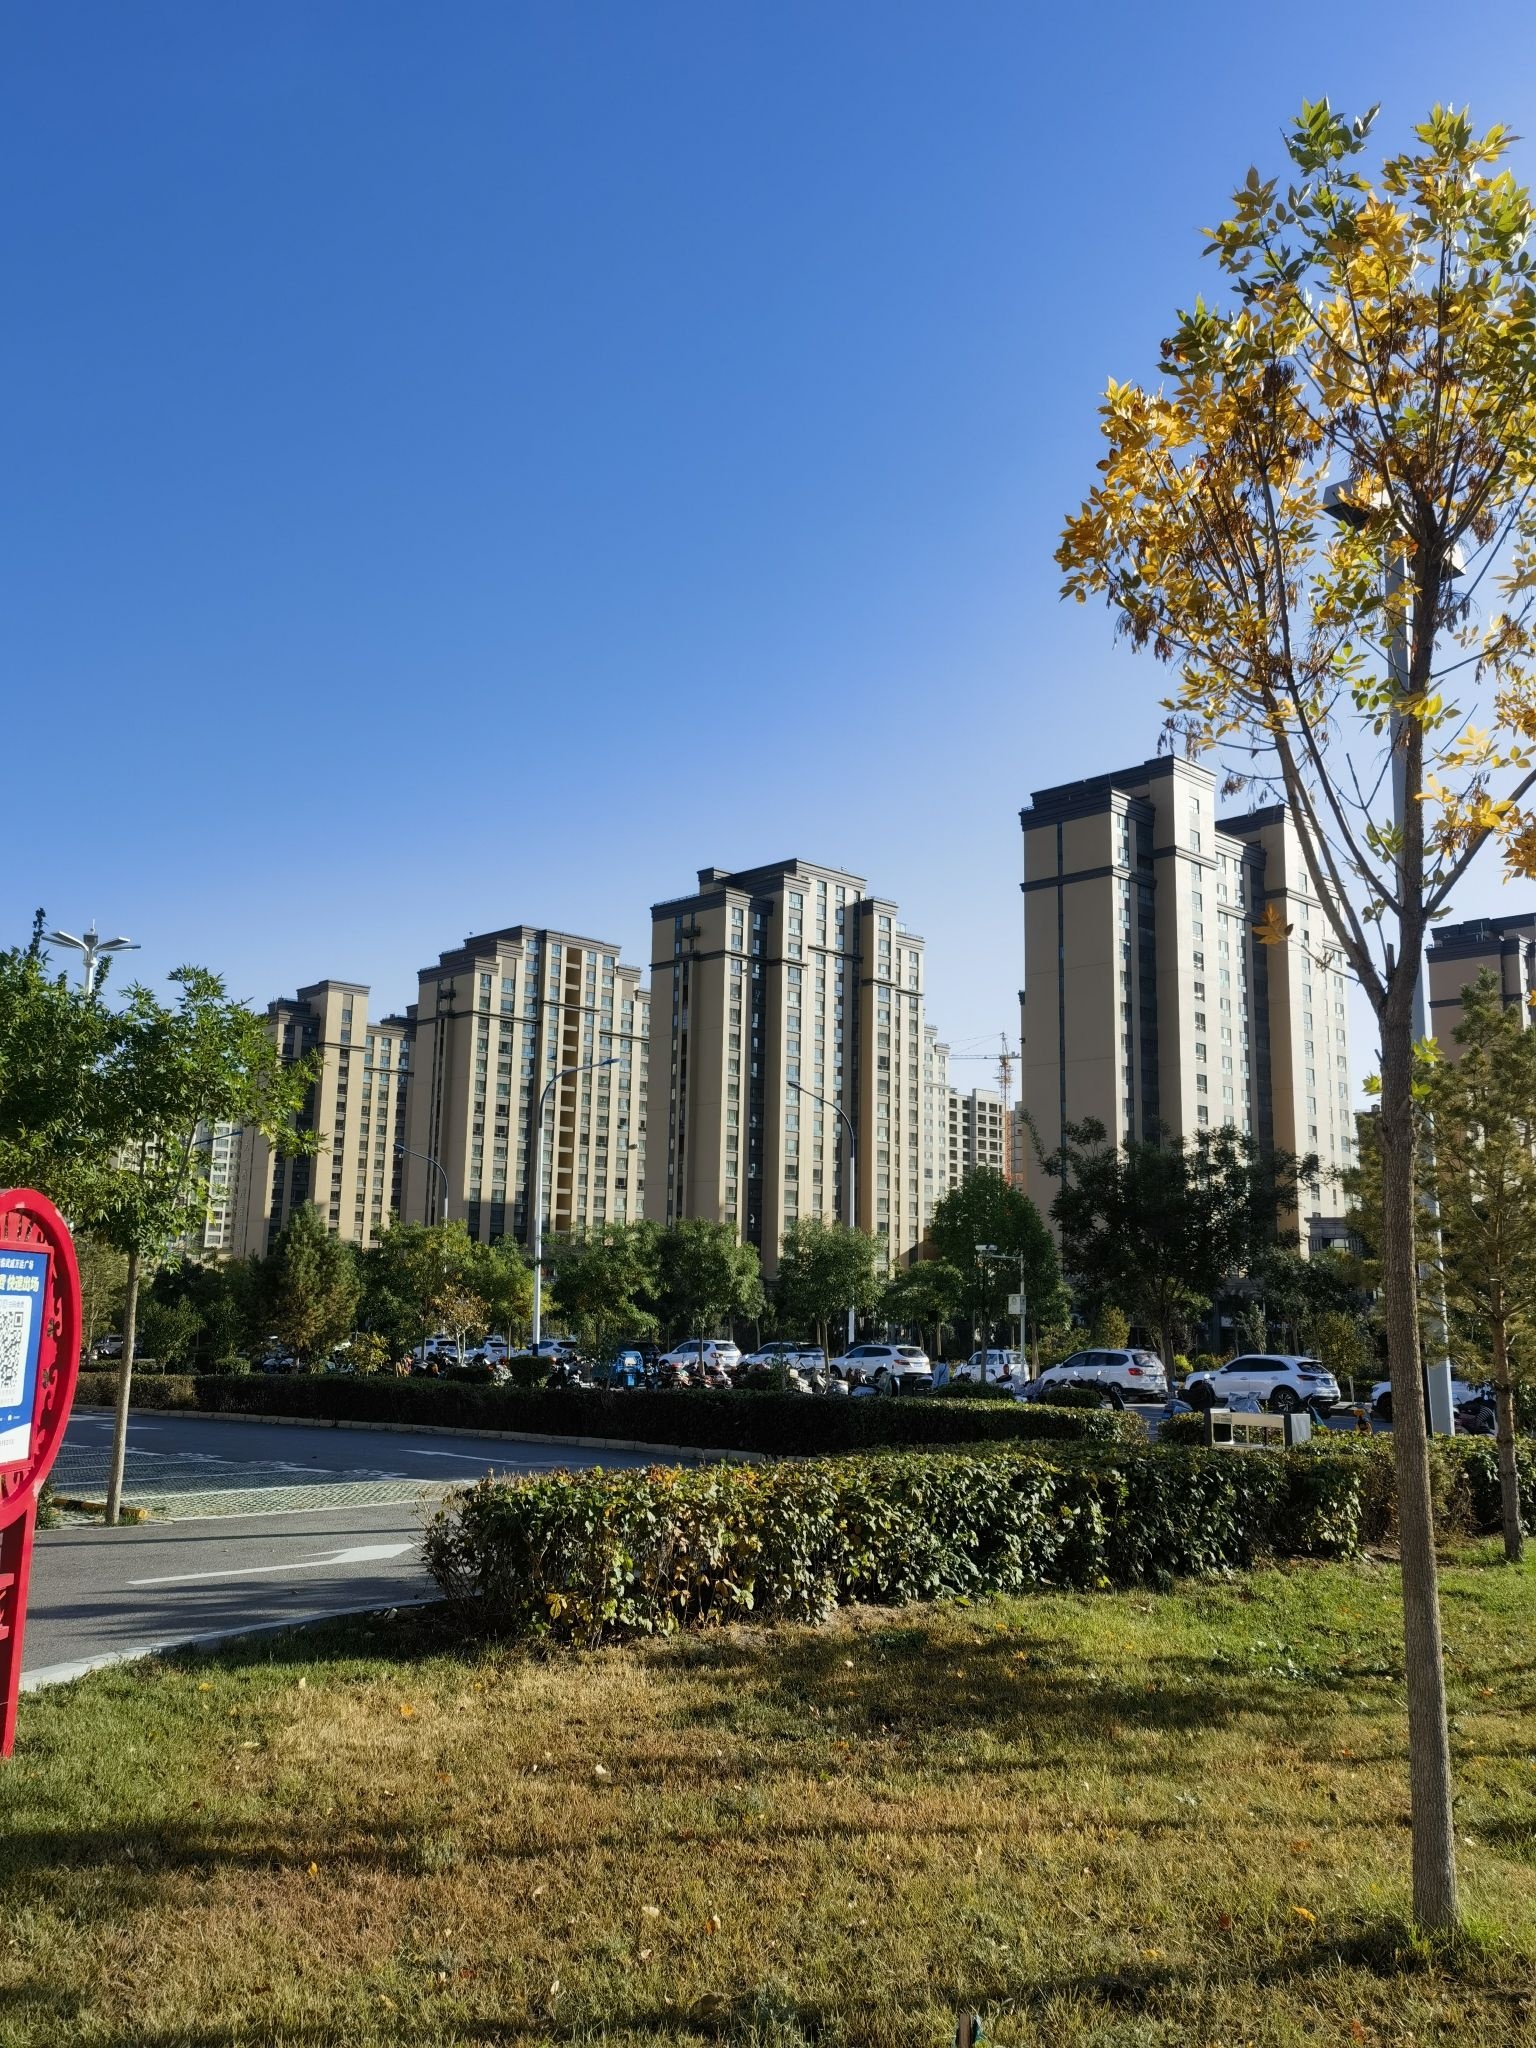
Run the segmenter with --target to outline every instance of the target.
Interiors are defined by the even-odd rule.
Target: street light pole
[[[83,986],[87,998],[94,994],[98,969],[102,956],[109,956],[123,951],[140,949],[139,944],[124,937],[101,940],[93,924],[80,938],[62,930],[51,931],[46,935],[50,941],[78,951],[83,955]]]
[[[851,1230],[857,1227],[857,1133],[849,1117],[840,1105],[795,1081],[789,1081],[787,1085],[836,1114],[847,1129],[849,1143],[846,1210],[846,1227]],[[850,1303],[847,1321],[847,1344],[851,1347],[855,1340],[856,1308]]]
[[[448,1177],[439,1159],[433,1154],[412,1149],[397,1141],[394,1149],[399,1154],[420,1159],[436,1170],[442,1177],[442,1209],[439,1221],[448,1221],[449,1186]]]
[[[614,1055],[600,1060],[583,1062],[560,1069],[548,1079],[541,1092],[535,1129],[532,1162],[531,1208],[531,1252],[533,1268],[532,1344],[535,1348],[540,1341],[542,1324],[542,1164],[544,1119],[549,1096],[560,1080],[581,1073],[617,1065],[619,1056]]]
[[[1396,707],[1407,695],[1411,680],[1407,628],[1399,600],[1404,580],[1404,552],[1401,543],[1386,552],[1383,562],[1383,582],[1388,620],[1388,671],[1394,705],[1390,726],[1394,822],[1401,839],[1408,807],[1405,747],[1401,744],[1405,720]],[[1428,1314],[1422,1318],[1421,1345],[1426,1336],[1435,1362],[1420,1358],[1426,1381],[1431,1433],[1454,1435],[1455,1414],[1452,1396],[1452,1366],[1447,1351],[1447,1323],[1442,1282],[1437,1277],[1429,1291]],[[1371,510],[1348,497],[1343,487],[1334,483],[1324,493],[1324,510],[1332,519],[1359,532],[1368,522]],[[1416,1043],[1428,1037],[1422,948],[1413,964],[1412,1029]],[[1431,1191],[1423,1200],[1432,1224],[1438,1276],[1440,1234],[1438,1201]],[[1448,578],[1456,578],[1461,566],[1454,558],[1447,563]],[[1402,897],[1399,857],[1399,903]]]

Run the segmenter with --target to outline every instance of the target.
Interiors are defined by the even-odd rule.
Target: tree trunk
[[[130,1395],[135,1353],[137,1308],[140,1274],[140,1253],[136,1249],[129,1255],[123,1331],[124,1340],[117,1392],[113,1441],[106,1500],[105,1523],[115,1527],[119,1521],[123,1488]]]
[[[1458,1920],[1452,1784],[1425,1405],[1419,1341],[1410,981],[1400,972],[1381,1019],[1382,1278],[1393,1407],[1393,1437],[1400,1534],[1412,1837],[1413,1916],[1422,1929],[1450,1929]]]
[[[1492,1359],[1495,1393],[1496,1437],[1501,1497],[1503,1530],[1506,1560],[1514,1565],[1522,1562],[1524,1550],[1521,1494],[1516,1449],[1516,1421],[1514,1387],[1510,1377],[1505,1320],[1500,1316],[1492,1324]]]

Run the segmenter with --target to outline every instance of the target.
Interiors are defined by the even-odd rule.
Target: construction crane
[[[1013,1108],[1012,1085],[1013,1066],[1019,1055],[1010,1045],[1006,1032],[1000,1034],[1000,1052],[951,1053],[948,1060],[951,1065],[959,1062],[984,1061],[996,1064],[1000,1091],[1006,1111]]]

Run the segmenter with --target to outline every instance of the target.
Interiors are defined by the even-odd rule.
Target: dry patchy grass
[[[108,1673],[25,1701],[17,1759],[2,1781],[0,2043],[226,2048],[247,2044],[758,2043],[758,2048],[950,2042],[959,2008],[979,2008],[997,2048],[1358,2042],[1498,2048],[1536,2041],[1534,1574],[1507,1572],[1479,1549],[1446,1577],[1470,1937],[1450,1954],[1417,1950],[1400,1932],[1407,1845],[1394,1573],[1382,1565],[1304,1569],[1162,1595],[1062,1597],[845,1617],[828,1629],[729,1634],[579,1656],[459,1647],[435,1615],[406,1614]]]

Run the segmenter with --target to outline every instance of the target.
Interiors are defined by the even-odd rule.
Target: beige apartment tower
[[[862,877],[793,858],[740,872],[701,868],[696,892],[652,907],[651,1099],[654,1105],[645,1213],[659,1222],[699,1216],[732,1223],[773,1273],[785,1230],[800,1218],[847,1219],[847,1127],[857,1144],[857,1222],[884,1242],[892,1266],[916,1251],[931,1215],[924,1166],[939,1171],[925,1124],[925,1091],[931,1099],[937,1046],[924,1032],[924,941],[902,929],[894,902],[871,895]]]
[[[234,1221],[227,1247],[244,1256],[265,1255],[295,1208],[306,1201],[318,1209],[332,1235],[367,1247],[398,1212],[401,1182],[397,1140],[402,1128],[410,1074],[410,1026],[406,1017],[390,1016],[369,1022],[367,986],[327,979],[269,1005],[270,1028],[286,1061],[321,1053],[321,1077],[308,1089],[299,1128],[319,1133],[319,1151],[307,1157],[280,1157],[258,1130],[241,1132],[238,1167],[234,1174]]]
[[[1518,1009],[1527,1026],[1536,1021],[1536,912],[1502,917],[1476,919],[1432,929],[1427,959],[1429,1028],[1442,1051],[1453,1059],[1460,1053],[1453,1034],[1463,1015],[1462,993],[1485,969],[1493,974],[1500,988],[1505,1007]]]
[[[1116,1142],[1162,1130],[1187,1137],[1229,1125],[1277,1147],[1320,1158],[1319,1184],[1305,1192],[1312,1205],[1340,1206],[1336,1175],[1353,1160],[1345,980],[1338,948],[1305,868],[1297,835],[1283,804],[1218,819],[1214,775],[1195,762],[1165,755],[1135,768],[1037,792],[1022,813],[1026,967],[1023,1105],[1047,1153],[1058,1143],[1063,1124],[1097,1118]],[[1289,930],[1284,945],[1261,945],[1253,929],[1272,907]]]
[[[984,1089],[962,1091],[951,1088],[948,1095],[949,1155],[949,1185],[958,1186],[980,1168],[1007,1175],[1009,1160],[1008,1121],[1001,1093]]]
[[[410,1101],[401,1212],[407,1221],[437,1221],[446,1212],[464,1219],[472,1237],[487,1243],[508,1236],[528,1241],[534,1123],[547,1086],[542,1171],[544,1230],[574,1233],[641,1218],[646,1174],[648,996],[638,970],[620,962],[614,943],[549,929],[518,925],[467,939],[421,973],[413,1014],[418,1075]]]

